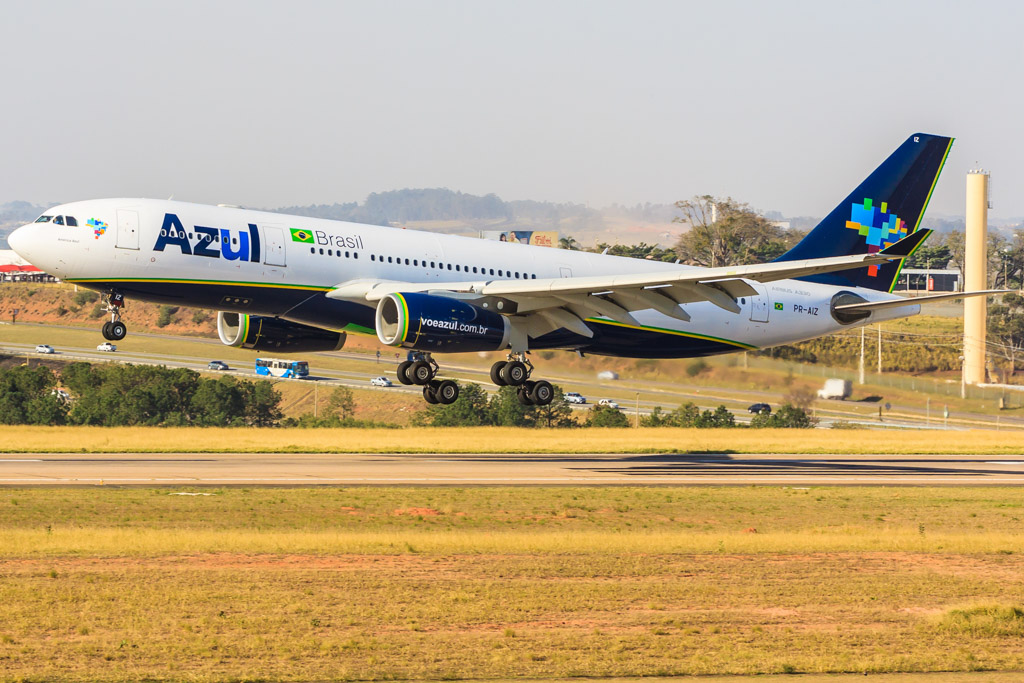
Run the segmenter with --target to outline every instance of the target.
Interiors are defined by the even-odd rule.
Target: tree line
[[[281,418],[280,395],[269,381],[238,380],[232,377],[206,378],[193,370],[121,364],[95,365],[79,362],[66,365],[58,374],[44,366],[19,366],[0,370],[0,424],[128,426],[275,426]]]

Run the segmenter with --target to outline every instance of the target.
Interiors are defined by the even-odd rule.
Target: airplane
[[[506,351],[506,359],[494,363],[489,376],[496,385],[513,385],[524,405],[547,405],[555,395],[550,382],[533,378],[532,349],[562,349],[588,354],[642,358],[686,358],[750,350],[797,342],[872,323],[916,315],[921,303],[989,294],[995,290],[923,296],[910,300],[891,294],[903,262],[931,233],[920,224],[954,139],[919,133],[912,135],[790,251],[769,263],[708,268],[251,210],[154,199],[99,199],[58,205],[8,236],[9,246],[23,258],[52,275],[102,293],[110,317],[101,330],[107,340],[120,340],[128,333],[121,313],[125,298],[217,310],[218,335],[224,344],[265,352],[312,352],[340,350],[350,332],[374,335],[384,344],[409,350],[409,358],[396,368],[400,383],[420,385],[426,402],[448,404],[458,399],[458,384],[442,378],[434,353]]]

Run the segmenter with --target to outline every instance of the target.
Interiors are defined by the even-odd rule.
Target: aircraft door
[[[118,209],[116,213],[117,219],[117,229],[115,247],[123,249],[139,250],[139,225],[138,212],[129,210]]]
[[[768,322],[769,318],[769,310],[771,304],[768,289],[765,285],[754,282],[749,283],[758,291],[758,295],[750,297],[751,305],[750,320],[753,322]]]
[[[276,266],[286,266],[284,233],[282,229],[278,227],[268,227],[264,226],[263,229],[265,248],[264,253],[264,264]]]

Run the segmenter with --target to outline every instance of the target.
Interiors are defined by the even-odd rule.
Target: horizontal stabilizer
[[[920,229],[901,239],[889,246],[881,250],[880,254],[900,258],[905,258],[913,253],[913,252],[933,231],[930,229]]]
[[[867,302],[839,305],[834,310],[843,312],[856,311],[866,311],[909,306],[936,302],[940,301],[996,294],[1008,293],[1013,290],[982,290],[971,292],[959,292],[913,297],[909,297],[883,301]]]

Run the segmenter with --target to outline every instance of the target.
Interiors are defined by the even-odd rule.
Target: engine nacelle
[[[283,353],[332,351],[342,348],[346,340],[346,334],[304,325],[272,317],[243,314],[231,312],[219,312],[217,319],[218,334],[222,342],[227,345],[260,351],[271,351]]]
[[[506,348],[509,342],[510,324],[506,317],[458,299],[419,293],[392,293],[379,300],[376,312],[376,329],[379,340],[386,345],[427,351],[446,352],[493,351]]]

